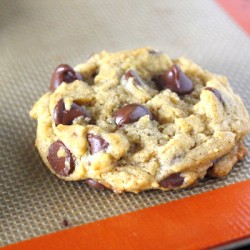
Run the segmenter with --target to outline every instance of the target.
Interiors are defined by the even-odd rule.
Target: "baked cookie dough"
[[[77,65],[74,69],[68,65],[62,64],[57,67],[51,79],[50,90],[37,101],[30,112],[30,116],[38,121],[37,127],[36,146],[45,164],[57,177],[69,181],[83,180],[88,184],[98,189],[108,188],[118,193],[125,191],[134,192],[151,189],[160,189],[164,190],[184,188],[191,185],[205,176],[223,177],[227,175],[235,164],[247,154],[247,150],[242,143],[244,136],[248,133],[250,126],[248,113],[240,98],[232,90],[226,77],[210,73],[186,58],[171,59],[164,53],[148,48],[144,48],[114,53],[102,52],[91,56],[86,63]]]

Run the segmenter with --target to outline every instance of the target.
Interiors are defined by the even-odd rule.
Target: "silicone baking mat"
[[[223,11],[214,1],[206,0],[171,1],[163,0],[156,1],[144,0],[135,1],[131,0],[124,1],[120,0],[64,1],[0,0],[0,9],[0,129],[0,246],[60,230],[65,228],[65,219],[71,227],[166,202],[193,195],[241,181],[250,179],[249,156],[242,162],[238,164],[227,178],[219,180],[215,179],[207,179],[194,188],[181,191],[148,191],[137,194],[126,193],[118,195],[108,191],[95,191],[82,182],[65,182],[54,177],[44,166],[34,146],[36,123],[29,118],[28,113],[33,104],[48,88],[50,77],[55,67],[61,63],[67,63],[73,66],[86,60],[89,54],[103,50],[116,51],[138,47],[149,46],[165,51],[172,57],[186,56],[210,71],[227,75],[235,91],[240,94],[249,110],[250,106],[249,70],[250,60],[250,44],[249,37]],[[246,145],[250,148],[250,142],[247,138]]]

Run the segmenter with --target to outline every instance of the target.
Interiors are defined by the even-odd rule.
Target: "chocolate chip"
[[[69,226],[69,222],[65,219],[63,219],[62,224],[65,228],[66,227]]]
[[[55,107],[53,115],[54,121],[56,125],[56,126],[60,124],[66,125],[70,125],[72,124],[74,119],[81,116],[85,118],[86,120],[90,120],[91,118],[91,116],[88,110],[83,106],[79,106],[78,104],[74,103],[71,106],[70,110],[66,110],[65,107],[64,100],[62,99],[60,99]]]
[[[224,103],[224,101],[220,92],[220,91],[214,88],[210,87],[206,87],[205,90],[208,90],[212,92],[218,99],[223,105]]]
[[[85,181],[87,184],[95,189],[100,190],[104,190],[109,188],[106,187],[102,184],[94,180],[89,178],[90,179],[86,179]]]
[[[100,151],[101,150],[106,149],[109,145],[109,143],[103,139],[103,138],[98,135],[90,134],[88,134],[87,136],[88,144],[89,142],[90,152],[92,154],[94,154]]]
[[[119,109],[115,114],[115,123],[119,126],[123,126],[121,125],[132,123],[137,121],[142,117],[146,115],[149,115],[149,117],[152,121],[153,120],[153,116],[149,109],[146,107],[142,105],[138,104],[129,104]]]
[[[173,174],[172,174],[163,180],[159,183],[161,187],[168,188],[173,188],[178,187],[182,185],[184,181],[184,178],[179,174],[181,173],[175,173]]]
[[[135,70],[131,69],[127,71],[124,76],[127,81],[129,78],[133,78],[136,84],[140,86],[143,86],[145,84],[140,76]]]
[[[78,79],[79,80],[83,80],[83,78],[79,72],[75,72],[73,68],[70,66],[66,64],[60,64],[55,70],[52,76],[50,86],[50,91],[53,92],[57,89],[62,82],[70,83]]]
[[[175,92],[180,95],[188,94],[192,92],[193,88],[193,83],[181,70],[178,65],[173,65],[171,68],[166,71],[161,75],[155,78],[154,79],[156,83],[157,86],[160,90],[169,89],[174,92]]]
[[[50,147],[49,146],[48,154],[47,158],[51,166],[56,173],[62,176],[68,176],[74,171],[75,167],[74,161],[70,151],[69,150],[61,141],[58,140],[53,143],[52,143]]]

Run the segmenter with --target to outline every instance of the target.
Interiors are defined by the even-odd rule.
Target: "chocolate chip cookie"
[[[118,193],[124,191],[137,192],[149,189],[160,189],[164,190],[184,188],[207,176],[223,177],[228,174],[237,161],[241,160],[248,152],[242,143],[244,136],[248,133],[250,126],[248,113],[240,98],[232,90],[226,77],[210,73],[192,62],[186,58],[170,59],[165,53],[148,48],[134,50],[115,53],[102,52],[91,56],[85,63],[78,65],[74,68],[65,64],[58,65],[52,76],[49,91],[38,100],[30,112],[31,117],[37,119],[37,129],[36,146],[44,162],[53,173],[60,178],[70,181],[77,180],[82,180],[91,186],[98,189],[111,189]]]

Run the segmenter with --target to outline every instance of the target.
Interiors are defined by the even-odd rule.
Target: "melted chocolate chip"
[[[102,184],[94,180],[89,178],[90,179],[86,179],[85,181],[87,184],[95,189],[100,190],[104,190],[109,188],[106,187]]]
[[[128,80],[129,78],[133,78],[136,84],[140,86],[143,86],[145,84],[139,74],[134,70],[131,69],[127,71],[124,76],[125,76],[125,79]]]
[[[50,86],[50,91],[53,92],[57,89],[62,82],[70,83],[78,79],[79,80],[83,80],[83,78],[79,72],[75,72],[73,68],[70,66],[66,64],[60,64],[55,70],[52,76]]]
[[[173,174],[172,174],[163,180],[159,183],[161,187],[168,188],[174,188],[178,187],[182,185],[184,181],[184,178],[179,174],[181,173],[175,173]]]
[[[178,65],[173,65],[171,68],[166,71],[161,75],[154,79],[156,83],[157,86],[160,90],[169,89],[174,92],[175,92],[180,95],[183,95],[191,93],[193,89],[193,83],[181,70]]]
[[[98,135],[90,134],[88,134],[87,136],[88,144],[89,142],[90,152],[92,154],[94,154],[100,151],[101,150],[106,149],[109,145],[109,143],[103,139],[103,138]]]
[[[152,121],[153,120],[153,116],[149,109],[146,107],[142,105],[138,104],[129,104],[119,109],[115,114],[115,123],[119,126],[123,126],[121,125],[132,123],[137,121],[142,117],[146,115],[149,115],[149,117]]]
[[[58,140],[53,143],[52,143],[50,147],[49,146],[48,154],[47,158],[51,166],[56,173],[62,176],[68,176],[74,171],[75,167],[74,161],[70,151],[69,150],[61,141]],[[61,155],[57,152],[60,150],[61,150]]]
[[[60,99],[55,107],[53,115],[54,121],[56,125],[56,126],[60,124],[66,125],[70,125],[72,124],[74,119],[81,116],[88,119],[89,121],[91,118],[91,116],[88,110],[83,106],[79,106],[78,104],[74,103],[71,106],[70,110],[66,110],[65,107],[65,105],[63,99]]]
[[[220,92],[220,91],[214,88],[210,87],[206,87],[205,90],[208,90],[212,92],[218,99],[223,105],[224,103],[224,101]]]

